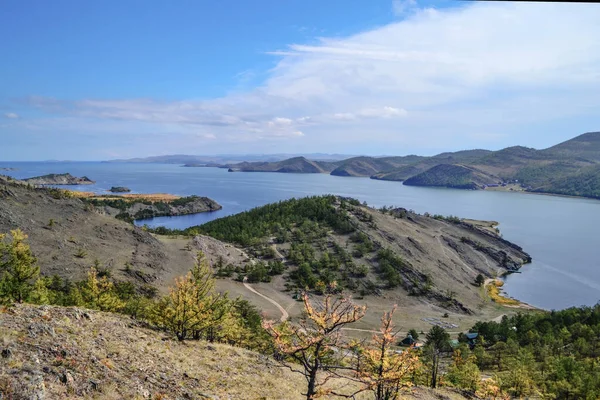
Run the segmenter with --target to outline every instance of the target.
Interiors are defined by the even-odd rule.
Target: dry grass
[[[66,191],[73,197],[80,198],[93,199],[97,199],[114,200],[123,199],[133,201],[170,202],[174,200],[180,199],[182,197],[174,195],[165,193],[143,194],[134,194],[112,195],[99,195],[96,193],[91,192],[75,191]]]
[[[44,398],[53,399],[211,399],[288,400],[301,399],[306,382],[299,374],[295,374],[263,355],[235,347],[198,341],[178,342],[160,332],[145,328],[139,323],[124,316],[82,309],[48,306],[17,305],[10,310],[0,309],[1,350],[10,349],[10,356],[0,358],[0,397],[10,393],[19,393],[14,399]],[[451,399],[464,399],[459,394],[449,389],[433,390],[422,388],[413,388],[401,397],[428,400],[444,398]],[[355,385],[346,386],[347,380],[334,379],[330,382],[338,390],[353,392]],[[373,398],[370,393],[362,393],[356,400]]]
[[[496,279],[490,283],[486,286],[487,292],[490,298],[496,303],[507,306],[517,306],[521,304],[518,300],[506,297],[501,295],[501,289],[504,284],[503,280]]]

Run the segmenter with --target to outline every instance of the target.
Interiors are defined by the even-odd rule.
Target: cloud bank
[[[57,132],[75,137],[83,132],[112,138],[109,144],[145,143],[136,147],[136,155],[176,152],[199,153],[218,152],[321,151],[362,153],[428,153],[447,148],[492,147],[524,143],[520,135],[530,135],[528,141],[543,143],[544,129],[558,121],[578,119],[592,125],[600,122],[600,8],[594,5],[574,4],[479,3],[451,9],[416,9],[414,1],[394,1],[394,12],[404,19],[344,38],[319,38],[315,44],[293,44],[270,53],[279,60],[261,85],[248,91],[208,100],[163,101],[148,99],[82,99],[74,101],[32,96],[26,100],[26,107],[42,111],[46,116],[31,120],[20,119],[10,126],[25,132]],[[563,134],[568,137],[580,133],[577,126]]]

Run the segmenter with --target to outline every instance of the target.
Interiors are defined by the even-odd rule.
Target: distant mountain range
[[[188,167],[203,166],[227,168],[232,172],[324,173],[339,176],[354,176],[393,181],[403,181],[405,185],[446,187],[465,189],[484,189],[522,191],[600,198],[600,132],[589,132],[549,148],[541,150],[519,146],[510,147],[496,151],[477,149],[443,153],[429,157],[415,155],[375,157],[361,156],[339,159],[340,155],[332,154],[318,154],[281,158],[285,155],[271,155],[233,156],[245,159],[241,162],[219,162],[229,156],[164,156],[127,160],[114,160],[122,162],[158,162],[181,163]]]
[[[195,166],[206,166],[206,164],[230,164],[234,163],[258,161],[265,162],[275,162],[301,156],[312,160],[327,161],[337,161],[346,159],[352,156],[345,154],[309,153],[307,154],[246,154],[200,155],[183,155],[179,154],[173,155],[165,155],[140,158],[120,159],[105,161],[111,163],[115,162],[122,163],[156,163],[179,164],[187,164]]]

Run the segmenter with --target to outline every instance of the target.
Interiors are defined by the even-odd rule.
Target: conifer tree
[[[27,241],[28,236],[19,229],[10,231],[11,240],[7,240],[7,235],[0,235],[0,301],[9,302],[22,302],[26,300],[33,288],[33,283],[39,276],[39,268],[36,264],[37,260],[33,255]]]
[[[216,324],[225,318],[232,305],[227,296],[216,293],[214,289],[215,279],[208,263],[203,253],[199,252],[193,269],[186,275],[175,280],[175,286],[170,289],[169,295],[160,300],[155,311],[155,321],[169,331],[175,334],[179,341],[187,339],[200,339],[203,335],[209,340],[215,340],[217,336]]]
[[[88,277],[83,286],[81,292],[85,305],[91,308],[96,308],[102,311],[116,312],[124,308],[125,304],[114,291],[114,284],[105,276],[98,278],[98,273],[95,267],[91,267],[88,273]]]
[[[349,298],[334,299],[331,294],[326,295],[322,302],[311,302],[307,294],[303,294],[303,299],[306,317],[296,326],[287,322],[277,325],[272,321],[264,321],[263,326],[273,338],[276,349],[283,356],[281,361],[293,371],[301,373],[307,380],[306,399],[311,400],[327,395],[332,391],[324,386],[338,368],[342,368],[339,361],[334,356],[336,350],[345,346],[341,334],[341,329],[345,326],[359,320],[365,315],[366,307],[354,304]],[[326,370],[330,373],[324,378],[319,378],[319,372]],[[291,359],[295,362],[287,362]]]
[[[391,348],[397,340],[392,318],[396,308],[394,307],[391,311],[384,314],[381,320],[380,332],[374,335],[371,342],[363,349],[360,345],[356,360],[357,379],[365,386],[361,389],[374,392],[375,400],[394,400],[398,399],[402,388],[412,386],[408,378],[419,367],[419,361],[415,351],[408,349],[399,354]]]

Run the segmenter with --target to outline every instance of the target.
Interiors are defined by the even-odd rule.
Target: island
[[[79,177],[75,177],[68,173],[61,174],[50,174],[24,179],[23,181],[29,184],[38,185],[88,185],[95,184],[95,181],[91,180],[87,176]]]
[[[19,170],[17,168],[9,167],[0,167],[0,170],[3,171],[15,171]]]
[[[114,186],[110,188],[109,191],[113,193],[126,193],[131,192],[131,189],[127,187],[118,186]]]

